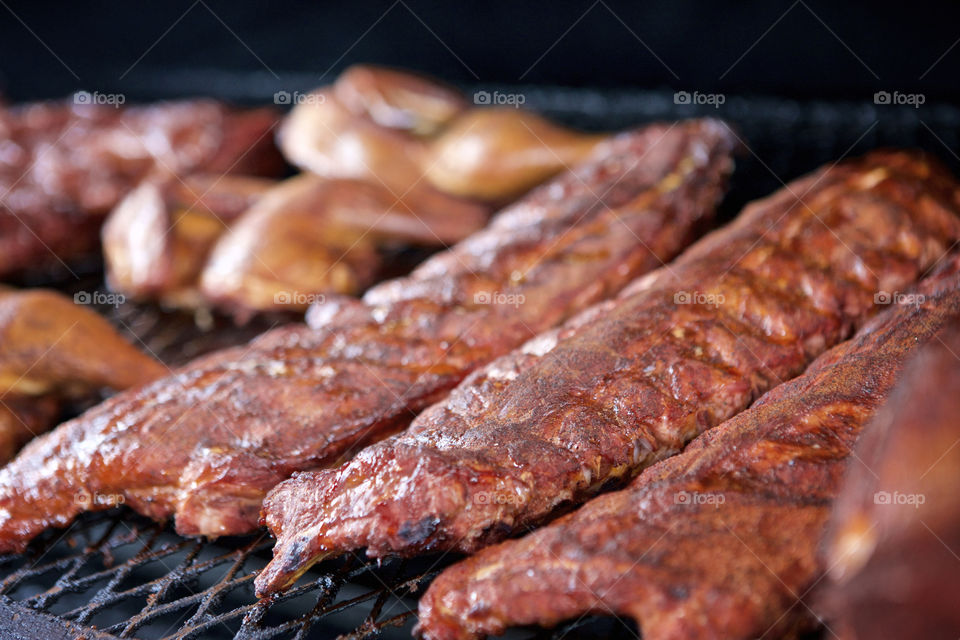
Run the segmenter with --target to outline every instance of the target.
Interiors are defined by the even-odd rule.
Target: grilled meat
[[[819,584],[825,587],[813,600],[827,616],[829,627],[843,638],[905,640],[916,638],[952,640],[960,636],[960,608],[956,607],[960,586],[960,503],[956,495],[960,480],[960,322],[931,341],[909,365],[893,394],[859,441],[829,522],[822,565],[829,570],[829,579]]]
[[[102,507],[95,501],[76,504],[76,492],[122,494],[126,505],[155,518],[176,517],[177,530],[184,534],[220,535],[250,531],[256,527],[264,493],[295,471],[327,465],[350,454],[353,448],[407,426],[416,412],[443,396],[472,370],[607,295],[679,251],[697,226],[710,218],[732,166],[733,135],[721,122],[705,120],[669,125],[654,125],[613,138],[588,163],[540,188],[498,215],[489,227],[423,264],[411,276],[383,284],[369,291],[362,302],[331,300],[311,311],[311,327],[297,325],[268,332],[247,346],[212,354],[137,392],[120,394],[31,444],[0,473],[0,550],[20,550],[45,527],[67,525],[82,509]]]
[[[306,173],[285,181],[270,191],[253,207],[217,242],[202,275],[202,287],[205,298],[240,314],[275,309],[305,310],[312,300],[331,293],[356,294],[371,285],[381,260],[376,248],[385,243],[403,241],[431,245],[457,242],[483,226],[488,214],[487,207],[447,198],[445,204],[419,199],[423,190],[415,190],[403,197],[396,196],[380,183],[346,179],[327,179]]]
[[[55,424],[61,409],[61,399],[54,395],[26,396],[9,392],[0,396],[0,465],[12,459],[24,444],[37,435],[46,431]]]
[[[634,617],[645,640],[690,640],[785,637],[808,610],[801,600],[822,570],[816,553],[833,498],[837,492],[854,443],[865,423],[888,395],[908,357],[945,327],[960,321],[960,259],[953,258],[939,275],[925,280],[917,292],[925,301],[894,306],[873,319],[852,339],[825,353],[800,377],[775,388],[750,408],[698,438],[681,454],[649,468],[628,489],[599,497],[575,512],[526,537],[490,548],[442,572],[421,600],[419,633],[430,640],[466,639],[501,633],[508,625],[551,624],[590,613]]]
[[[163,365],[139,352],[123,339],[108,322],[96,313],[75,304],[60,294],[51,291],[2,289],[0,293],[0,393],[10,392],[29,395],[38,395],[51,392],[67,395],[75,395],[105,387],[118,390],[141,385],[162,376],[167,371]]]
[[[214,173],[235,172],[275,174],[284,166],[271,141],[277,115],[271,110],[235,111],[213,102],[195,101],[126,108],[91,104],[41,103],[0,110],[0,139],[4,139],[4,151],[0,163],[0,191],[5,193],[0,211],[0,275],[53,266],[90,253],[97,247],[99,228],[106,214],[145,177],[159,171],[185,175],[199,170]]]
[[[51,291],[37,290],[17,291],[3,287],[0,291],[0,463],[7,461],[24,442],[51,427],[58,415],[61,400],[81,398],[103,387],[119,390],[141,385],[164,375],[168,371],[159,362],[141,353],[119,336],[107,321],[94,312],[76,305],[68,299]]]
[[[338,469],[299,474],[273,490],[264,503],[265,522],[278,538],[273,560],[257,579],[259,594],[282,590],[319,558],[364,546],[371,557],[449,549],[470,552],[531,526],[678,451],[695,436],[746,408],[761,392],[801,372],[815,356],[844,338],[873,311],[875,293],[907,287],[960,236],[958,186],[951,176],[919,154],[878,151],[858,161],[825,168],[748,207],[736,222],[697,243],[675,262],[628,287],[615,301],[604,303],[569,326],[541,336],[471,376],[443,402],[426,410],[406,432],[368,448]]]
[[[459,91],[432,79],[408,72],[369,65],[353,65],[341,74],[333,86],[333,93],[337,100],[354,113],[368,117],[381,126],[409,132],[418,136],[429,136],[440,130],[467,107],[467,101]]]
[[[104,256],[107,268],[107,279],[112,289],[138,299],[158,299],[171,306],[196,307],[201,304],[198,288],[198,279],[212,247],[235,220],[261,198],[275,182],[268,179],[234,175],[215,176],[200,174],[183,178],[169,175],[147,179],[122,200],[106,220],[102,231]]]
[[[608,135],[587,134],[564,128],[528,111],[511,107],[467,109],[464,97],[449,87],[417,75],[369,66],[357,66],[346,70],[331,87],[324,87],[299,98],[281,128],[280,143],[286,157],[301,168],[325,177],[366,179],[384,184],[399,197],[413,191],[423,192],[417,198],[456,202],[459,197],[504,204],[568,167],[582,162]]]
[[[570,165],[582,161],[605,136],[582,134],[552,123],[536,114],[521,109],[503,107],[471,110],[459,117],[426,148],[423,163],[426,179],[446,193],[492,201],[502,201],[516,196]]]

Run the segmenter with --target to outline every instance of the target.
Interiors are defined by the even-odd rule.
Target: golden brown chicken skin
[[[388,243],[413,243],[425,245],[451,245],[483,227],[489,213],[488,208],[464,201],[439,203],[423,200],[418,189],[400,198],[379,182],[350,179],[332,179],[303,173],[272,188],[217,241],[202,272],[201,282],[204,298],[241,316],[259,311],[282,310],[304,310],[315,300],[329,294],[357,295],[372,284],[381,261],[378,249]]]
[[[155,518],[175,517],[179,532],[214,536],[247,532],[257,527],[262,498],[269,489],[295,471],[326,465],[351,454],[354,448],[406,426],[419,410],[440,398],[472,370],[604,297],[679,252],[698,226],[710,218],[732,168],[733,135],[723,123],[707,120],[649,126],[617,137],[589,161],[501,212],[486,229],[424,263],[409,276],[375,287],[361,300],[328,301],[311,312],[312,327],[296,325],[271,331],[246,346],[208,356],[143,389],[118,395],[29,445],[0,475],[0,550],[21,549],[45,527],[66,525],[83,509],[100,507],[92,501],[77,505],[74,494],[122,494],[126,505]]]
[[[108,282],[112,290],[139,300],[156,299],[169,306],[192,308],[205,306],[198,290],[200,275],[213,246],[235,221],[260,199],[276,182],[270,179],[247,176],[198,174],[186,177],[164,174],[146,179],[121,201],[106,220],[102,230],[103,250]]]
[[[812,619],[810,605],[801,601],[824,570],[816,555],[826,521],[847,465],[860,466],[851,456],[854,443],[870,417],[889,396],[907,360],[926,344],[936,343],[938,331],[960,322],[960,259],[952,258],[939,274],[924,281],[916,291],[925,301],[895,305],[874,318],[852,339],[821,355],[803,375],[772,390],[747,410],[701,436],[682,453],[649,468],[628,489],[593,499],[579,510],[523,538],[494,546],[442,572],[420,601],[418,635],[431,640],[464,640],[502,633],[509,625],[550,625],[589,614],[626,616],[635,619],[645,640],[727,640],[792,637]],[[876,589],[895,587],[895,580],[871,582]],[[861,638],[892,638],[885,632]],[[933,637],[922,634],[896,637]]]
[[[407,431],[369,447],[340,468],[298,474],[273,490],[264,503],[265,522],[278,538],[273,560],[256,581],[261,595],[286,587],[319,558],[365,547],[369,556],[410,555],[436,550],[471,552],[538,523],[682,449],[694,437],[746,408],[760,393],[802,371],[816,355],[844,338],[873,312],[876,291],[908,287],[960,237],[958,185],[947,172],[923,156],[907,152],[876,152],[859,160],[831,166],[796,181],[770,197],[748,206],[735,222],[698,242],[671,264],[639,280],[610,301],[473,374],[444,401],[426,410]]]
[[[112,326],[95,312],[77,305],[59,293],[41,290],[18,291],[2,287],[0,291],[0,463],[9,460],[20,446],[34,436],[49,429],[59,415],[61,400],[80,398],[103,388],[118,390],[139,386],[167,374],[167,370],[162,364],[139,351],[120,336]]]

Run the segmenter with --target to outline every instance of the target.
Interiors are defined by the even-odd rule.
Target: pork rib
[[[911,360],[892,394],[858,441],[842,485],[836,497],[820,549],[822,562],[828,574],[813,593],[811,607],[829,619],[829,628],[844,638],[859,640],[882,638],[889,640],[950,640],[960,637],[960,610],[957,606],[960,583],[957,554],[960,549],[960,501],[955,497],[960,480],[960,322],[955,321]]]
[[[625,615],[638,621],[644,640],[691,640],[781,637],[806,611],[800,600],[822,569],[817,559],[818,544],[853,444],[866,421],[890,392],[907,358],[942,328],[960,320],[960,259],[952,258],[940,274],[926,280],[907,303],[890,308],[864,326],[856,336],[819,357],[803,375],[772,390],[752,407],[695,440],[683,453],[649,468],[628,489],[596,498],[576,512],[524,538],[487,549],[442,573],[421,600],[419,632],[431,640],[465,639],[500,633],[508,625],[531,624],[551,625],[586,613]]]
[[[365,546],[370,556],[452,549],[470,553],[590,497],[608,483],[622,481],[655,461],[674,454],[698,434],[741,411],[768,388],[801,372],[812,359],[844,338],[872,312],[877,290],[892,292],[910,284],[959,237],[958,184],[923,156],[904,152],[876,152],[860,160],[823,169],[748,207],[736,222],[699,242],[671,265],[640,279],[619,296],[472,375],[442,403],[425,410],[408,431],[369,447],[340,468],[299,474],[275,488],[264,503],[265,521],[278,538],[273,560],[256,581],[261,595],[286,587],[318,558]]]
[[[0,550],[20,549],[44,527],[68,524],[79,511],[100,506],[93,500],[76,505],[73,495],[122,494],[126,504],[154,518],[176,517],[177,530],[183,534],[223,535],[244,533],[256,528],[265,491],[297,470],[316,468],[348,455],[351,448],[406,426],[416,412],[445,394],[469,372],[592,303],[621,289],[630,279],[678,253],[697,226],[710,217],[732,166],[731,154],[735,138],[722,122],[703,120],[671,125],[655,125],[611,139],[590,162],[537,190],[500,214],[487,228],[425,263],[410,276],[371,289],[363,301],[330,302],[311,313],[312,327],[297,325],[268,332],[247,346],[213,354],[137,392],[120,394],[30,445],[0,473]]]

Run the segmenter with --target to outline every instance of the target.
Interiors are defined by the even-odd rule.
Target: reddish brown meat
[[[784,637],[807,608],[799,601],[822,570],[817,561],[817,545],[852,446],[863,425],[888,394],[906,359],[941,328],[960,320],[960,259],[953,259],[942,274],[925,281],[918,290],[925,302],[895,306],[874,319],[852,339],[819,357],[804,375],[771,391],[750,408],[694,441],[683,453],[648,469],[626,490],[599,497],[576,512],[524,538],[490,548],[442,573],[420,601],[420,631],[429,640],[465,639],[500,633],[507,626],[529,624],[549,625],[590,613],[627,616],[636,619],[644,640],[727,640]]]
[[[55,424],[60,411],[60,399],[54,395],[34,396],[26,396],[9,392],[0,396],[0,464],[4,464],[13,457],[24,444],[37,435],[48,430]]]
[[[20,549],[44,527],[67,524],[81,509],[98,507],[94,500],[77,505],[72,497],[81,489],[88,494],[124,494],[126,504],[157,519],[175,515],[180,533],[216,535],[246,532],[256,527],[265,491],[297,470],[316,468],[349,454],[353,447],[407,425],[416,411],[442,396],[472,370],[621,287],[633,277],[679,252],[694,227],[709,218],[731,167],[732,134],[717,121],[694,121],[677,125],[656,125],[615,138],[589,163],[539,189],[498,215],[487,229],[427,261],[410,276],[374,288],[363,300],[324,304],[312,313],[313,328],[298,325],[269,332],[249,345],[209,356],[139,391],[118,396],[33,443],[0,473],[0,550]]]
[[[856,453],[831,515],[823,563],[831,577],[820,584],[826,588],[814,599],[826,612],[829,626],[842,638],[854,640],[915,640],[956,640],[960,635],[960,505],[957,495],[960,482],[960,322],[934,340],[912,361],[893,395],[857,444]]]
[[[0,167],[0,275],[59,264],[92,252],[97,246],[99,227],[107,213],[146,176],[158,170],[183,175],[199,170],[214,173],[236,172],[276,174],[283,166],[272,140],[277,116],[272,110],[234,111],[214,102],[196,101],[127,108],[88,104],[42,103],[0,110],[0,138],[3,142]]]
[[[678,452],[690,439],[747,407],[762,391],[802,371],[817,354],[841,340],[872,311],[875,293],[908,286],[960,236],[958,185],[919,154],[873,153],[862,160],[824,169],[747,208],[736,222],[696,244],[677,261],[632,285],[614,302],[607,303],[565,328],[542,336],[472,376],[443,402],[423,412],[408,432],[368,448],[339,469],[300,474],[276,488],[264,503],[265,521],[278,538],[273,560],[256,581],[261,594],[284,588],[320,557],[366,546],[371,557],[448,549],[472,552],[584,500],[611,482],[623,481],[651,463]]]

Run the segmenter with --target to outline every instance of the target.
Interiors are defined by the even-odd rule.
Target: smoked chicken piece
[[[770,387],[801,372],[815,356],[843,339],[873,312],[876,291],[897,291],[911,284],[960,237],[960,189],[952,176],[920,154],[878,151],[858,161],[827,167],[746,208],[737,221],[698,242],[673,263],[637,281],[614,299],[477,371],[441,402],[423,412],[407,431],[369,447],[339,468],[298,474],[272,491],[264,503],[265,522],[278,539],[273,559],[256,580],[259,594],[286,588],[318,559],[365,547],[369,556],[410,555],[437,550],[472,552],[533,525],[679,451],[697,435],[740,412]]]
[[[453,90],[425,78],[401,72],[362,66],[348,69],[331,88],[323,88],[301,97],[285,120],[279,137],[281,147],[289,162],[321,176],[367,179],[387,185],[399,197],[414,189],[428,191],[431,198],[463,198],[503,204],[562,171],[583,161],[607,135],[588,135],[561,127],[531,112],[513,108],[475,108],[466,110],[463,98]]]
[[[497,202],[511,199],[568,167],[582,161],[605,136],[583,134],[558,126],[529,111],[506,107],[471,110],[458,118],[429,145],[423,163],[427,180],[444,192],[459,196]]]
[[[829,570],[828,579],[819,584],[825,588],[813,600],[826,615],[829,627],[845,640],[911,640],[915,638],[954,640],[960,636],[960,559],[960,502],[957,497],[960,473],[960,321],[926,346],[920,355],[910,363],[894,393],[861,438],[830,517],[823,566]]]
[[[406,427],[418,411],[442,397],[471,371],[619,289],[629,281],[678,253],[701,224],[710,219],[732,167],[733,134],[720,121],[702,120],[669,125],[653,125],[612,138],[585,164],[536,190],[495,217],[488,227],[427,261],[407,277],[387,282],[369,291],[362,300],[332,300],[311,310],[311,326],[295,325],[270,331],[248,345],[209,355],[140,390],[120,394],[27,446],[0,474],[0,551],[19,550],[46,527],[67,525],[84,508],[106,508],[93,501],[77,505],[76,491],[124,495],[124,504],[158,520],[174,516],[180,534],[213,536],[244,533],[256,529],[265,492],[295,471],[320,467],[350,456],[356,448]]]
[[[202,305],[198,289],[199,278],[213,245],[235,220],[261,198],[275,182],[269,179],[235,175],[216,176],[200,174],[183,178],[169,175],[146,180],[121,201],[105,222],[102,232],[108,283],[112,289],[138,299],[158,299],[167,305],[192,308]]]
[[[0,276],[62,264],[95,251],[103,219],[115,205],[145,177],[160,171],[184,175],[199,171],[214,173],[234,172],[273,175],[282,170],[283,163],[272,142],[277,116],[271,109],[239,111],[211,101],[187,101],[132,107],[64,103],[39,103],[0,110],[0,140],[4,140],[0,163],[0,190],[6,194],[0,207]]]
[[[357,294],[373,283],[380,261],[377,247],[386,242],[404,242],[431,245],[457,242],[481,228],[488,214],[485,207],[464,202],[459,206],[451,202],[438,211],[433,202],[417,199],[424,190],[415,190],[400,200],[380,183],[346,179],[327,179],[306,173],[285,181],[270,191],[218,241],[203,272],[202,285],[204,298],[241,316],[255,311],[286,310],[305,310],[311,303],[327,294]]]
[[[866,467],[851,458],[851,449],[867,421],[889,395],[907,359],[926,343],[937,344],[937,331],[960,322],[960,259],[953,257],[939,274],[924,281],[917,291],[924,301],[892,306],[869,322],[855,337],[820,356],[803,375],[772,390],[748,409],[696,439],[685,451],[646,470],[628,489],[596,498],[581,509],[526,537],[489,548],[441,573],[420,601],[419,634],[431,640],[466,639],[501,633],[508,625],[550,625],[591,613],[635,618],[644,640],[727,640],[788,637],[812,617],[802,600],[824,570],[817,558],[818,545],[847,464],[866,477]],[[903,573],[868,583],[873,591],[902,588]],[[947,441],[922,441],[912,451],[925,450],[925,461]],[[933,388],[958,396],[960,385],[944,389],[942,377],[923,378]],[[944,573],[955,568],[955,559],[941,549],[938,557]],[[897,546],[896,557],[905,562],[914,557],[915,546]],[[941,604],[950,598],[956,615],[956,589],[938,594]],[[897,637],[956,637],[955,616],[952,636],[915,634]],[[857,637],[893,638],[886,631]],[[911,468],[915,480],[926,464]],[[924,530],[932,550],[937,541]],[[892,405],[904,396],[893,394]]]
[[[167,370],[162,364],[138,351],[121,337],[109,323],[99,315],[74,303],[60,294],[50,291],[1,289],[0,294],[0,393],[15,393],[37,395],[53,392],[68,395],[81,394],[104,387],[119,390],[138,386],[162,376]]]
[[[167,371],[163,365],[140,352],[124,340],[107,321],[94,312],[80,307],[58,293],[41,290],[17,291],[3,287],[0,291],[0,463],[8,460],[22,444],[35,435],[50,428],[58,416],[60,399],[79,398],[102,388],[120,390],[141,385],[164,375]]]
[[[370,65],[354,65],[344,71],[333,85],[333,92],[339,102],[355,113],[368,116],[380,126],[409,132],[418,136],[429,136],[438,132],[467,107],[467,101],[460,92],[437,81],[416,74]]]

